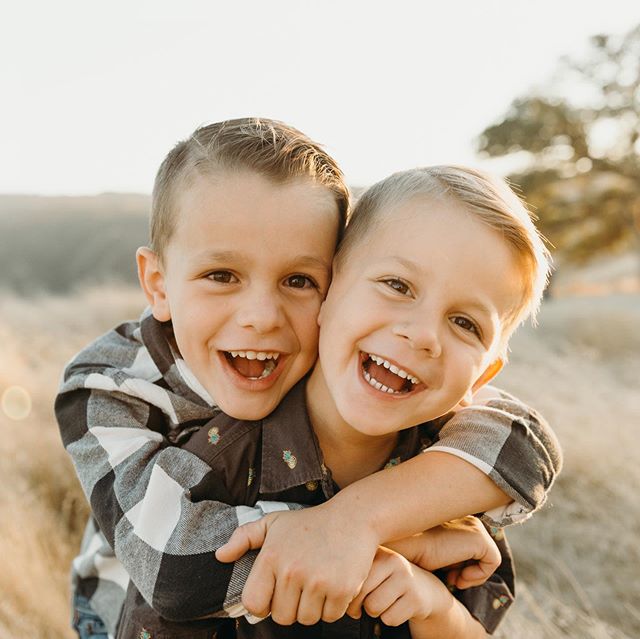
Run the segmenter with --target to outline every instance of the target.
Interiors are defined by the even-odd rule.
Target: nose
[[[423,317],[412,320],[399,323],[393,329],[394,334],[408,341],[413,349],[426,351],[430,357],[435,358],[441,357],[442,349],[441,343],[436,322]]]
[[[261,288],[251,291],[247,291],[236,314],[236,319],[239,325],[244,328],[250,328],[259,334],[266,334],[283,326],[284,322],[284,313],[279,295],[276,291]]]

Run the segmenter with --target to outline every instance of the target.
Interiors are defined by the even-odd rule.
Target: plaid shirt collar
[[[140,319],[141,338],[151,357],[161,374],[163,379],[171,391],[183,398],[198,405],[211,407],[215,406],[214,400],[190,370],[178,351],[173,332],[171,321],[161,322],[154,318],[150,308],[146,308]]]

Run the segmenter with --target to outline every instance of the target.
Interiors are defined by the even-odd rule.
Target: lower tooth
[[[276,367],[276,363],[272,360],[266,360],[266,363],[262,373],[258,376],[254,377],[247,378],[253,381],[263,379],[270,375]]]

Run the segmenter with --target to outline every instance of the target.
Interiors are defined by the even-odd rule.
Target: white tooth
[[[266,354],[266,359],[269,360],[273,358],[273,354],[271,353],[266,353],[265,356]]]
[[[393,374],[399,374],[400,369],[394,365],[390,364],[389,368]]]
[[[237,351],[229,351],[230,355],[234,358],[236,358],[238,355]]]
[[[390,389],[385,385],[381,385],[380,389],[378,389],[384,392],[386,392]]]
[[[393,394],[397,391],[392,390],[394,389],[388,388],[386,393]]]
[[[406,379],[408,375],[404,370],[400,369],[399,369],[397,373],[397,375],[404,379]]]
[[[381,364],[383,360],[379,357],[375,355],[372,355],[370,356],[376,364]]]
[[[388,361],[384,360],[383,363],[384,367],[388,369],[389,369],[391,365]]]
[[[371,379],[371,377],[369,373],[365,371],[364,376],[367,381],[370,381]]]
[[[279,358],[280,353],[277,352],[272,354],[273,359],[277,361]]]
[[[382,384],[380,382],[376,381],[375,386],[379,391],[382,388]]]
[[[261,361],[263,361],[267,358],[267,354],[263,352],[260,352],[256,354],[257,359]]]
[[[416,377],[409,375],[409,379],[411,382],[411,383],[415,385],[419,383],[419,381]]]
[[[246,358],[250,360],[254,360],[258,357],[257,356],[256,352],[252,351],[247,351],[245,355]]]
[[[239,351],[238,350],[237,355],[244,358],[246,357],[246,353],[243,351]]]

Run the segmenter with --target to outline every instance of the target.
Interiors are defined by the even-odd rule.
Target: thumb
[[[245,524],[237,528],[233,533],[229,540],[216,551],[215,555],[218,560],[225,563],[238,561],[247,551],[261,548],[264,542],[268,528],[266,518],[264,517],[256,521]]]

